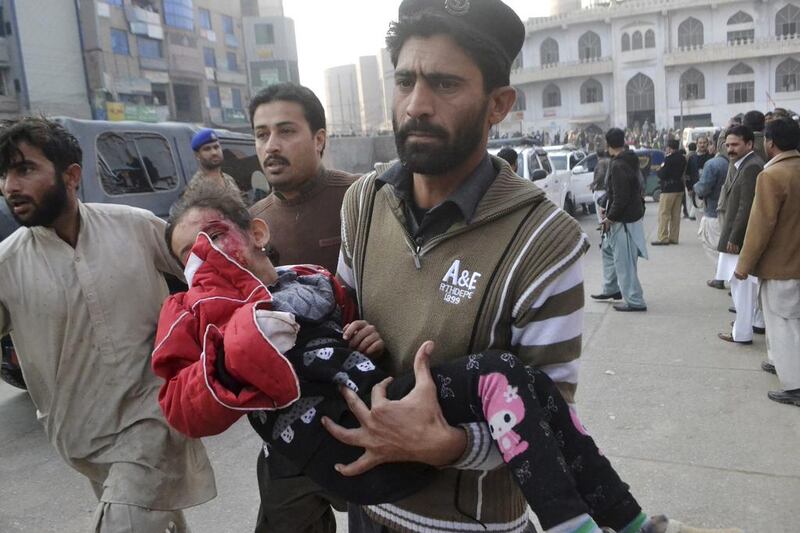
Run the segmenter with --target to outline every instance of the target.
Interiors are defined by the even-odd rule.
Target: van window
[[[103,189],[109,196],[142,193],[174,191],[179,184],[178,173],[168,141],[158,134],[137,132],[109,132],[99,135],[97,142],[98,174]]]
[[[220,141],[223,151],[224,160],[222,170],[233,177],[239,187],[242,191],[247,192],[251,190],[253,181],[254,174],[259,174],[263,176],[262,169],[255,151],[255,147],[253,142],[235,142],[228,140],[221,139]]]
[[[535,150],[531,150],[528,159],[528,166],[529,176],[532,176],[534,171],[541,169],[541,166],[537,157]]]
[[[541,157],[541,165],[542,169],[546,171],[548,175],[552,174],[554,172],[553,171],[549,158],[545,153]]]

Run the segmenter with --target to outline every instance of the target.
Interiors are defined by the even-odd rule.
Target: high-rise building
[[[245,44],[251,91],[253,95],[263,88],[276,83],[285,82],[299,83],[298,59],[294,23],[292,19],[284,16],[282,0],[248,0],[257,10],[244,9],[247,0],[243,0],[243,21]]]
[[[376,132],[381,129],[384,117],[383,91],[379,74],[378,60],[376,56],[361,56],[357,65],[357,79],[362,129],[363,133],[368,135]]]
[[[354,64],[325,69],[325,78],[326,111],[328,130],[332,134],[351,135],[362,133],[362,129],[357,70]]]
[[[378,62],[378,68],[382,90],[383,116],[381,129],[385,131],[391,131],[392,127],[393,101],[394,87],[395,83],[394,70],[390,55],[387,49],[383,48],[377,56]]]

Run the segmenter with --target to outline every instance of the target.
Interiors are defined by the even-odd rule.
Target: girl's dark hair
[[[54,166],[56,175],[60,176],[73,164],[82,165],[82,151],[78,140],[62,125],[43,116],[39,117],[28,117],[0,121],[0,175],[5,175],[11,166],[17,161],[24,159],[18,145],[24,142],[41,150],[44,155]]]
[[[250,228],[252,217],[239,196],[228,189],[206,180],[199,180],[189,185],[180,198],[171,208],[165,233],[165,238],[169,251],[180,265],[181,261],[172,251],[172,239],[175,227],[191,209],[213,209],[245,231]]]
[[[417,36],[425,38],[443,34],[452,38],[477,65],[483,76],[484,89],[487,94],[497,88],[510,85],[510,74],[512,58],[508,59],[496,44],[485,38],[464,24],[460,24],[452,17],[444,17],[428,13],[424,13],[414,16],[403,18],[399,21],[392,23],[386,37],[386,42],[392,63],[396,67],[400,52],[407,39]]]

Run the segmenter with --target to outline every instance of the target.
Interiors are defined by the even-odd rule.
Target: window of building
[[[204,63],[206,67],[217,68],[216,57],[214,48],[205,47],[203,50],[204,59]]]
[[[4,37],[7,35],[6,28],[6,19],[2,4],[1,6],[0,4],[0,37]],[[9,29],[8,35],[10,35],[10,31]]]
[[[161,41],[140,36],[137,36],[137,48],[140,57],[151,58],[163,58],[162,49],[162,45]]]
[[[704,74],[695,68],[691,68],[683,73],[680,79],[680,96],[682,100],[700,100],[705,98],[705,81]]]
[[[776,14],[776,36],[795,36],[800,28],[800,8],[792,4],[788,4]]]
[[[551,38],[547,38],[542,43],[540,48],[541,60],[541,65],[553,65],[559,63],[559,47],[558,42]]]
[[[226,52],[227,63],[227,67],[229,71],[238,71],[238,65],[237,54],[234,52]]]
[[[598,103],[603,101],[603,89],[601,84],[597,81],[593,79],[589,79],[582,84],[580,91],[580,95],[581,103],[584,104]]]
[[[514,106],[512,107],[512,111],[525,111],[527,107],[526,106],[526,97],[525,93],[521,90],[515,87],[516,94],[516,98]]]
[[[221,108],[221,101],[219,88],[214,86],[208,86],[208,92],[209,108]]]
[[[557,107],[561,107],[561,93],[559,88],[553,84],[549,84],[545,89],[543,93],[543,107],[548,108]]]
[[[748,65],[744,63],[737,63],[729,72],[729,76],[743,75],[748,74],[753,74],[754,70]]]
[[[113,28],[111,30],[111,44],[113,53],[119,55],[130,55],[130,51],[127,31]]]
[[[255,36],[255,41],[257,45],[271,45],[275,43],[274,28],[273,24],[257,24],[254,26]]]
[[[638,50],[643,48],[643,34],[639,31],[635,31],[632,35],[632,50]]]
[[[776,71],[776,92],[794,92],[800,90],[800,62],[792,58],[788,58],[777,66]]]
[[[752,16],[742,11],[739,11],[730,17],[727,23],[729,25],[752,23],[754,22]]]
[[[651,29],[646,31],[645,36],[645,48],[656,48],[656,38],[654,30]]]
[[[232,88],[231,91],[232,101],[232,105],[233,109],[243,109],[242,94],[241,89],[237,88]]]
[[[193,0],[164,0],[164,21],[166,25],[173,27],[190,31],[194,31],[194,17]]]
[[[624,33],[622,37],[622,41],[621,45],[622,47],[622,51],[629,51],[631,48],[631,41],[630,36],[628,33]]]
[[[691,17],[680,23],[678,30],[678,46],[681,48],[691,48],[702,47],[704,43],[704,28],[702,22],[695,18]]]
[[[579,39],[579,57],[581,61],[586,61],[599,59],[602,54],[602,50],[600,37],[594,32],[590,31],[583,34]]]
[[[103,189],[108,195],[115,196],[129,194],[173,191],[177,188],[179,181],[175,161],[168,142],[164,137],[153,133],[115,132],[108,132],[100,135],[97,140],[98,174]]]
[[[741,43],[753,41],[755,32],[753,28],[749,30],[745,30],[729,31],[727,34],[727,41],[730,43]]]
[[[207,30],[212,30],[212,25],[211,14],[209,10],[202,8],[198,8],[198,23],[201,28]]]
[[[224,34],[228,35],[234,35],[234,20],[231,16],[223,15],[222,17]]]
[[[11,91],[10,93],[8,82],[8,69],[0,69],[0,96],[12,96]]]
[[[106,0],[106,3],[112,5],[118,6],[122,6],[123,4],[122,0]]]
[[[753,80],[748,82],[736,82],[728,84],[728,104],[749,103],[754,102],[754,84]]]

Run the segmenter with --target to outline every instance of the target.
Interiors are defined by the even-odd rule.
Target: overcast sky
[[[284,0],[284,11],[286,16],[294,19],[298,49],[300,78],[301,83],[312,89],[324,103],[324,69],[336,66],[356,63],[359,56],[376,55],[384,45],[384,38],[390,22],[396,19],[399,0]],[[531,17],[544,15],[547,3],[540,0],[505,0],[507,4],[514,8],[523,20]]]

